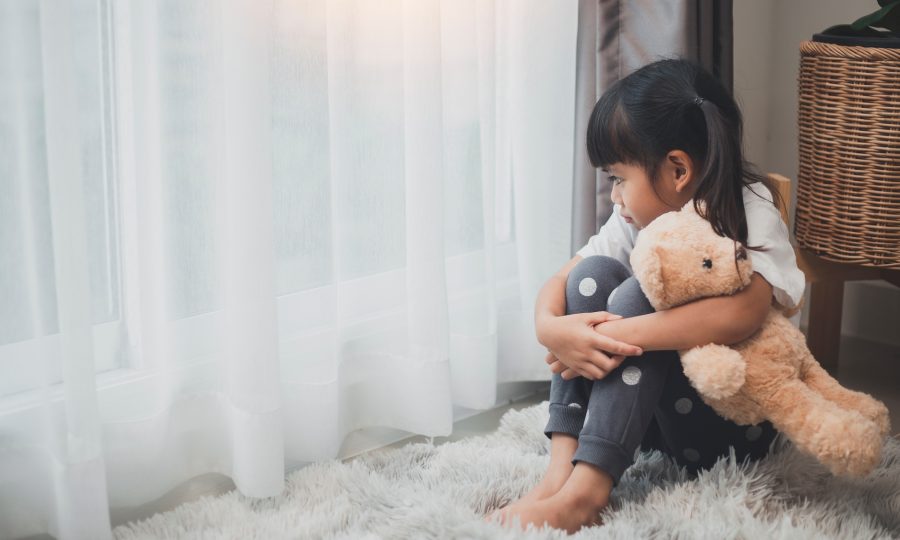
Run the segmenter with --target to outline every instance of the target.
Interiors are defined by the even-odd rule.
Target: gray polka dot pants
[[[629,357],[603,379],[592,381],[580,376],[567,381],[553,373],[550,392],[549,419],[543,433],[550,438],[554,432],[570,434],[578,439],[578,447],[571,463],[588,462],[606,471],[617,485],[622,474],[634,461],[637,451],[656,449],[671,456],[691,473],[708,468],[733,447],[738,460],[754,460],[766,455],[777,432],[768,421],[755,426],[741,426],[721,417],[702,401],[685,376],[676,351],[649,351],[638,357]],[[619,261],[605,256],[591,256],[582,260],[569,274],[566,290],[567,314],[604,311],[630,317],[646,314],[654,311],[635,279]]]

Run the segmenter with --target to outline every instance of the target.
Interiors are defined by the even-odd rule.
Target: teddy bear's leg
[[[568,274],[566,289],[566,314],[606,311],[609,294],[630,275],[626,267],[618,260],[605,256],[589,256],[581,260]],[[560,374],[554,373],[551,378],[549,406],[549,418],[544,430],[546,437],[552,438],[552,432],[561,432],[578,437],[583,427],[594,382],[581,376],[568,380],[563,379]]]
[[[864,393],[842,387],[816,360],[807,348],[801,358],[800,377],[809,387],[818,392],[826,399],[832,401],[842,408],[856,410],[875,423],[882,437],[888,435],[891,427],[888,409],[883,403]]]
[[[880,462],[882,438],[876,425],[855,410],[842,408],[811,389],[799,379],[791,379],[775,389],[757,397],[764,412],[778,431],[782,432],[801,449],[813,455],[836,475],[865,476]]]

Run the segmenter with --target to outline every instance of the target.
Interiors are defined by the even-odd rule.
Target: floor
[[[845,387],[869,393],[886,404],[891,412],[893,434],[900,436],[900,347],[881,344],[847,336],[843,336],[837,378]],[[234,489],[234,485],[230,478],[216,474],[208,474],[189,480],[159,499],[137,508],[121,509],[110,509],[113,526],[148,517],[157,512],[167,511],[185,502],[198,499],[202,496],[214,496]],[[548,399],[549,387],[548,383],[540,386],[541,391],[488,411],[482,412],[457,422],[450,436],[433,438],[434,444],[442,444],[468,437],[486,434],[498,428],[501,417],[509,410],[525,408]],[[403,439],[386,447],[399,447],[412,442],[425,442],[427,437],[417,435]],[[28,540],[51,538],[43,535]],[[345,462],[354,459],[359,455],[346,458]]]

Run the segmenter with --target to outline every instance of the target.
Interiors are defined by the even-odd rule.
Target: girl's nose
[[[617,185],[613,185],[611,193],[611,199],[613,203],[622,205],[621,195],[619,187]]]

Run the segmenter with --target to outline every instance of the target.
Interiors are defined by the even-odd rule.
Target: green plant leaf
[[[833,25],[820,33],[826,35],[861,37],[880,38],[890,34],[886,32],[877,30],[871,27],[867,26],[859,30],[855,30],[848,24]]]
[[[855,30],[861,30],[867,27],[873,26],[886,28],[895,33],[900,32],[900,9],[897,7],[900,6],[900,0],[886,0],[879,0],[879,4],[884,6],[876,12],[862,17],[851,24],[851,27]]]

